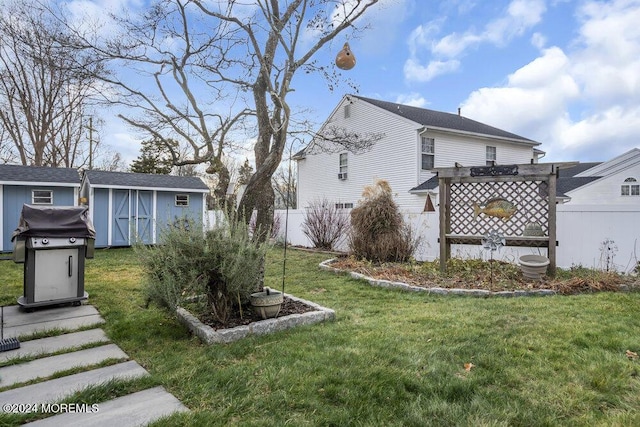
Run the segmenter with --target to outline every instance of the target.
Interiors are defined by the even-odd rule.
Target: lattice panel
[[[452,183],[450,187],[450,233],[456,235],[484,235],[493,230],[497,230],[505,236],[522,236],[525,225],[532,222],[536,222],[541,225],[544,235],[548,237],[548,223],[549,213],[548,202],[545,198],[548,194],[548,184],[544,181],[518,181],[514,182],[492,182]],[[474,220],[474,202],[483,208],[488,201],[495,198],[502,198],[516,205],[516,211],[506,222],[501,218],[490,216],[482,211]]]

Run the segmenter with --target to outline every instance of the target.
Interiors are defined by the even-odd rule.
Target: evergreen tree
[[[252,166],[249,163],[248,159],[245,159],[245,161],[243,165],[239,168],[238,172],[239,176],[238,181],[237,180],[238,185],[246,185],[253,174],[254,171]]]
[[[168,152],[165,144],[160,141],[151,139],[142,142],[142,144],[139,157],[133,161],[130,168],[132,172],[138,173],[159,174],[168,174],[171,172],[173,165],[170,154]]]

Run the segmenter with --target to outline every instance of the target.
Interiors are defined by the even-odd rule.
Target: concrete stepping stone
[[[0,353],[0,362],[3,362],[22,357],[33,357],[57,352],[71,348],[75,348],[94,343],[109,342],[109,340],[102,329],[93,329],[89,330],[76,332],[57,336],[20,342],[20,348]]]
[[[105,322],[96,309],[90,305],[45,308],[27,312],[18,306],[10,306],[4,308],[4,337],[9,338],[56,329],[73,330],[92,325],[100,324]]]
[[[162,387],[156,387],[127,395],[105,402],[97,404],[98,412],[69,412],[33,422],[25,425],[36,427],[57,426],[74,427],[97,427],[106,426],[131,427],[135,426],[146,425],[159,419],[177,412],[184,412],[189,410],[181,402]]]
[[[148,375],[147,371],[135,361],[130,361],[75,374],[5,391],[0,393],[0,402],[10,404],[26,404],[30,405],[58,401],[76,392],[84,389],[90,386],[95,386],[116,379],[132,379]]]
[[[0,387],[5,387],[43,377],[48,377],[57,372],[68,370],[73,368],[87,366],[97,364],[109,359],[128,359],[128,356],[116,344],[110,344],[101,346],[43,358],[20,364],[7,366],[0,368]]]

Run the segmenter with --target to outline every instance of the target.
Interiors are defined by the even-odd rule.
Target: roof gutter
[[[484,139],[497,139],[502,141],[528,145],[535,146],[541,145],[541,143],[536,141],[519,139],[510,138],[478,133],[437,127],[425,126],[421,129],[425,129],[421,133],[427,130],[431,130],[445,133],[466,135],[473,136]]]

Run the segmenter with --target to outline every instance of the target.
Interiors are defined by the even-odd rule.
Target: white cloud
[[[497,126],[543,143],[541,148],[548,153],[547,160],[605,160],[637,146],[640,129],[640,29],[640,0],[616,0],[609,2],[587,2],[577,11],[581,26],[578,35],[566,52],[558,47],[543,49],[540,56],[509,76],[504,86],[478,89],[471,94],[462,106],[466,116]],[[538,35],[532,41],[539,40]]]
[[[414,8],[414,0],[380,0],[374,7],[370,8],[356,24],[358,27],[367,28],[357,41],[357,45],[358,49],[365,53],[371,53],[381,56],[386,54],[395,44],[400,29],[407,18],[411,16],[412,11]]]
[[[404,74],[406,79],[410,81],[425,82],[429,81],[438,76],[456,71],[460,67],[460,62],[456,60],[440,61],[432,61],[425,67],[415,60],[410,58],[404,63]]]
[[[118,16],[129,11],[135,10],[142,6],[143,2],[139,0],[99,0],[95,1],[87,0],[73,0],[63,4],[67,11],[71,24],[82,31],[93,33],[98,36],[114,36],[120,30],[113,20],[112,15]]]
[[[415,93],[402,94],[398,95],[395,102],[400,104],[413,106],[423,108],[429,104],[429,103],[421,94],[413,92]]]
[[[532,35],[531,40],[531,44],[540,50],[544,49],[547,43],[547,38],[542,34],[538,32],[537,32]]]
[[[588,2],[579,12],[583,24],[580,30],[580,36],[576,43],[579,48],[575,56],[574,73],[584,86],[585,96],[610,105],[616,104],[623,98],[631,99],[634,104],[640,101],[640,24],[640,1],[620,0],[608,3]]]
[[[522,35],[529,29],[539,23],[546,9],[544,0],[513,0],[508,6],[503,15],[487,23],[481,31],[469,30],[462,33],[451,33],[437,40],[431,38],[432,34],[440,28],[440,22],[436,21],[431,22],[424,26],[420,25],[413,30],[408,41],[411,56],[405,65],[405,79],[409,81],[428,81],[424,77],[428,75],[432,78],[438,75],[457,70],[459,65],[459,57],[463,55],[465,51],[484,43],[488,43],[498,46],[503,46],[514,38]],[[420,73],[415,72],[416,64],[420,62],[418,58],[425,47],[433,57],[426,69],[431,69],[431,73],[424,72]],[[451,66],[455,63],[455,67]]]
[[[472,93],[462,105],[463,115],[505,129],[542,142],[548,138],[549,124],[562,118],[569,102],[579,96],[579,87],[570,74],[570,61],[561,49],[554,47],[544,51],[542,56],[529,63],[508,77],[508,82],[504,87],[482,88]]]
[[[428,23],[423,25],[419,25],[412,30],[407,41],[409,47],[410,55],[413,57],[420,53],[421,49],[430,48],[432,43],[432,36],[438,33],[445,19],[441,18],[441,19],[431,21]]]

